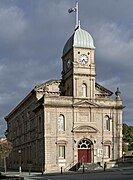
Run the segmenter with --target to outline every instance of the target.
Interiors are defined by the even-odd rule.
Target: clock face
[[[67,68],[70,68],[71,62],[71,60],[69,58],[67,61]]]
[[[88,59],[87,55],[83,54],[80,56],[80,63],[84,65],[88,63]]]

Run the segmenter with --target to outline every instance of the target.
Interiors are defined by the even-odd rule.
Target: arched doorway
[[[87,139],[83,139],[79,141],[78,146],[78,162],[83,163],[91,163],[91,148],[92,144],[93,144],[91,140]]]

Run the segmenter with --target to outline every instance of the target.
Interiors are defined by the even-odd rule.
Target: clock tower
[[[72,36],[69,38],[65,45],[63,50],[62,63],[62,78],[61,89],[62,95],[75,97],[76,98],[85,98],[94,99],[95,97],[95,78],[96,76],[94,58],[94,51],[95,49],[93,39],[89,33],[81,28],[79,24]]]

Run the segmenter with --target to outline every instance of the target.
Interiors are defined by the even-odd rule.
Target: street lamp
[[[21,150],[18,151],[19,155],[19,172],[21,175]]]
[[[125,152],[123,150],[123,163],[124,161]]]

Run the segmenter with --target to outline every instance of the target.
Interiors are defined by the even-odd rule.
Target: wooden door
[[[78,149],[78,162],[85,163],[90,163],[91,161],[91,150],[89,149]]]

